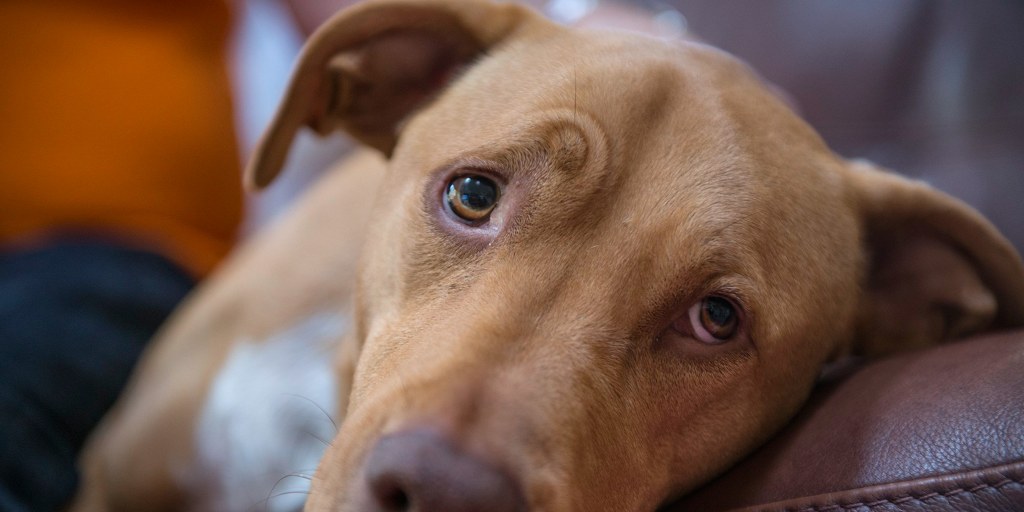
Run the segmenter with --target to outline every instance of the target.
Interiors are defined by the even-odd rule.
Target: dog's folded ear
[[[860,306],[854,352],[870,356],[937,343],[989,329],[1024,325],[1024,266],[1012,245],[986,220],[969,206],[926,185],[883,171],[863,161],[850,163],[849,179],[863,223],[869,265]]]
[[[537,15],[516,5],[457,0],[370,0],[340,13],[328,21],[312,35],[301,54],[282,102],[257,148],[246,172],[250,185],[261,187],[272,181],[283,165],[293,138],[300,126],[308,126],[322,135],[341,128],[360,141],[389,155],[395,145],[402,121],[440,91],[458,70],[508,37],[526,19]]]

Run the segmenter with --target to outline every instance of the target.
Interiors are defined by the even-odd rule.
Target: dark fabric
[[[75,461],[86,436],[117,397],[147,341],[194,283],[187,274],[159,255],[97,242],[74,241],[31,250],[0,252],[0,512],[57,510],[73,495],[77,480]]]

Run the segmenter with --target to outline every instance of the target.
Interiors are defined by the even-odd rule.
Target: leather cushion
[[[801,414],[767,445],[720,478],[668,509],[676,512],[692,510],[711,511],[749,507],[753,510],[848,511],[871,510],[1024,510],[1024,330],[979,337],[873,362],[822,382]]]

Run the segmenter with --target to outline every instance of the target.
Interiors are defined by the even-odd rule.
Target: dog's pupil
[[[478,176],[469,176],[462,179],[461,185],[459,188],[459,200],[466,206],[475,210],[485,210],[492,207],[496,201],[497,197],[497,190],[495,185],[491,180]]]
[[[732,306],[727,300],[716,297],[710,297],[705,300],[704,306],[706,317],[718,326],[728,326],[732,319],[733,315],[733,310]]]

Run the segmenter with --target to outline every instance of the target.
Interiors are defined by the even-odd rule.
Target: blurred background
[[[277,104],[303,40],[328,15],[353,0],[4,0],[0,5],[0,265],[0,416],[9,420],[0,425],[0,510],[52,510],[75,488],[74,459],[87,433],[116,397],[146,341],[189,290],[217,266],[238,242],[272,221],[333,162],[352,147],[343,136],[299,138],[284,177],[259,196],[246,195],[241,186],[241,168]],[[803,115],[841,156],[866,158],[960,197],[992,220],[1021,251],[1024,245],[1024,2],[1011,0],[639,0],[618,4],[608,0],[530,0],[536,7],[565,22],[688,32],[747,61],[768,80],[787,92]]]
[[[700,37],[747,60],[767,78],[791,94],[804,116],[836,151],[845,157],[863,157],[912,177],[919,178],[973,205],[994,222],[1021,251],[1024,245],[1024,82],[1024,2],[1013,0],[861,0],[854,2],[795,0],[741,1],[679,0],[674,4],[684,13],[692,30]]]

